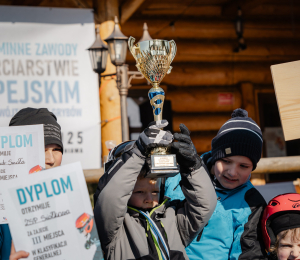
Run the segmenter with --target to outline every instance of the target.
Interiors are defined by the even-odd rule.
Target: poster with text
[[[100,118],[99,95],[97,74],[93,72],[89,56],[88,49],[95,39],[95,28],[92,10],[84,9],[0,6],[0,126],[7,126],[10,120],[20,109],[28,107],[39,108],[47,108],[57,116],[58,123],[61,125],[64,148],[64,154],[62,164],[66,164],[80,160],[84,169],[95,169],[100,168]]]
[[[28,126],[0,127],[0,183],[6,186],[9,181],[17,178],[22,180],[35,172],[40,171],[45,168],[44,136],[43,125],[32,125]],[[4,224],[8,223],[8,218],[5,210],[6,206],[3,200],[3,190],[0,188],[0,224]]]
[[[80,162],[74,163],[46,170],[41,173],[32,174],[23,180],[17,179],[13,182],[8,182],[6,186],[0,183],[0,189],[3,190],[5,204],[7,204],[7,211],[9,219],[9,225],[16,250],[24,250],[30,253],[28,260],[45,259],[61,260],[74,259],[97,260],[103,259],[102,252],[87,188]]]

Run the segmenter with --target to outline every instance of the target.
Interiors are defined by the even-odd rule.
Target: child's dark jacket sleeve
[[[123,221],[127,211],[127,203],[130,198],[138,176],[145,162],[145,160],[137,148],[131,150],[124,153],[121,158],[116,159],[106,171],[100,180],[97,189],[101,188],[101,192],[96,192],[94,214],[100,240],[102,247],[105,247],[115,239],[119,230],[123,226]]]
[[[229,259],[248,260],[255,260],[268,259],[264,249],[263,239],[262,238],[261,223],[260,223],[263,211],[266,205],[265,201],[261,194],[254,188],[250,188],[245,194],[245,200],[251,209],[251,213],[247,219],[239,226],[237,228],[234,234],[234,239]],[[240,247],[240,251],[235,249]],[[243,229],[243,231],[240,230]]]

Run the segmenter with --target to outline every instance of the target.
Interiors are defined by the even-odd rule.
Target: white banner
[[[0,6],[0,126],[8,126],[10,120],[17,111],[26,107],[40,108],[45,107],[55,114],[62,129],[63,142],[64,146],[63,164],[80,161],[84,169],[100,168],[100,114],[97,76],[92,70],[87,49],[95,41],[95,30],[92,10],[57,8],[20,7]]]
[[[29,174],[40,171],[45,168],[44,141],[44,136],[43,125],[32,125],[29,126],[0,127],[0,184],[8,185],[8,180],[14,179],[16,178],[23,179],[29,176]],[[4,204],[2,194],[3,190],[0,188],[0,224],[5,224],[9,221],[5,210],[6,206]]]
[[[47,170],[40,173],[31,174],[22,180],[18,178],[13,181],[9,181],[6,183],[0,182],[0,188],[3,193],[9,221],[9,226],[16,250],[23,250],[30,253],[28,260],[50,259],[59,260],[75,259],[98,260],[103,259],[101,248],[91,205],[84,177],[80,163],[75,163]]]

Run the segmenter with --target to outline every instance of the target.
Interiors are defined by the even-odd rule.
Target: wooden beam
[[[98,183],[99,181],[99,180],[104,173],[104,169],[102,168],[98,169],[84,170],[83,170],[86,182],[89,183]]]
[[[112,21],[113,23],[115,15],[116,16],[119,17],[119,11],[118,0],[93,0],[93,5],[95,22],[100,24],[107,21]],[[111,34],[106,35],[108,36]]]
[[[272,84],[272,80],[270,68],[271,64],[265,63],[223,63],[219,64],[209,63],[174,63],[172,71],[162,80],[163,84],[181,87],[204,86],[231,86],[243,82],[251,82],[254,84]],[[135,80],[133,84],[140,85],[145,84],[145,80]],[[130,70],[136,70],[135,66],[131,65]]]
[[[253,84],[249,82],[244,82],[246,83],[241,83],[241,88],[242,98],[243,108],[248,111],[248,116],[252,118],[255,122],[256,120],[255,101]]]
[[[257,167],[253,173],[260,174],[268,174],[285,173],[296,172],[300,172],[300,156],[289,156],[285,157],[281,157],[267,158],[262,158],[259,162],[257,166]]]
[[[300,12],[300,5],[295,3],[295,1],[293,6],[290,5],[292,4],[287,4],[283,2],[282,2],[278,4],[271,2],[273,3],[268,3],[256,6],[256,7],[249,11],[249,15],[254,16],[269,16],[271,15],[276,16],[280,19],[284,18],[284,15],[287,19],[291,19],[291,12],[293,11],[294,14],[299,14]]]
[[[256,174],[276,174],[283,173],[300,172],[300,156],[289,156],[287,157],[263,158],[258,162],[257,167],[253,172],[252,176]],[[211,133],[205,134],[192,133],[192,139],[196,147],[197,147],[203,152],[211,150],[210,145],[211,141],[215,135]],[[104,173],[103,168],[99,169],[85,170],[84,171],[85,178],[87,183],[98,183],[99,179]]]
[[[254,120],[254,121],[258,121],[256,119],[255,102],[254,89],[253,84],[249,82],[244,82],[246,83],[241,83],[241,88],[242,98],[243,108],[248,111],[248,116]],[[253,185],[264,185],[266,182],[265,174],[253,173],[252,177],[252,181],[251,179]]]
[[[191,136],[191,138],[194,144],[198,154],[200,154],[200,155],[211,150],[211,143],[212,139],[216,136],[217,132],[213,133],[193,133],[192,131]]]
[[[238,53],[234,53],[233,50],[237,45],[236,39],[228,40],[204,40],[200,39],[198,40],[176,40],[177,52],[173,62],[217,62],[248,61],[271,62],[275,64],[287,61],[296,60],[300,60],[300,50],[298,47],[300,44],[300,40],[295,40],[283,41],[279,39],[277,40],[251,40],[247,41],[247,49]],[[131,53],[127,52],[127,63],[136,63]]]
[[[185,39],[186,41],[189,39],[193,40],[198,39],[235,39],[237,38],[232,19],[225,18],[207,19],[183,19],[176,21],[174,27],[170,27],[170,19],[166,19],[161,17],[151,18],[145,16],[145,17],[133,19],[129,19],[122,27],[122,31],[125,35],[134,37],[138,40],[141,36],[141,26],[145,21],[148,26],[149,32],[152,38],[165,39]],[[247,19],[244,24],[244,37],[246,40],[253,39],[299,39],[300,37],[300,24],[295,22],[294,29],[291,25],[290,21],[286,20],[283,21],[278,19],[262,19],[257,18],[255,19]]]
[[[169,89],[166,98],[172,102],[172,111],[179,113],[203,113],[208,112],[212,113],[217,112],[226,112],[231,113],[235,109],[241,107],[242,104],[241,99],[241,94],[238,88],[234,87],[226,88],[192,88],[177,90],[176,91]],[[221,121],[224,119],[220,119]]]
[[[43,0],[13,0],[11,3],[11,5],[26,6],[39,6]]]
[[[220,5],[191,5],[191,6],[187,8],[187,5],[185,1],[183,1],[176,3],[172,3],[172,4],[162,1],[151,4],[147,9],[146,9],[142,11],[142,15],[156,15],[154,16],[163,15],[181,15],[183,11],[184,10],[185,10],[183,15],[186,17],[189,16],[217,16],[221,15],[222,9]]]
[[[186,125],[191,132],[202,131],[218,131],[221,127],[227,120],[231,118],[231,117],[230,113],[224,115],[216,114],[189,114],[185,113],[179,114],[175,113],[174,115],[173,113],[173,131],[178,131],[180,123],[182,123]]]
[[[88,1],[80,0],[72,0],[73,3],[77,6],[79,7],[77,8],[93,8],[86,2]]]
[[[120,107],[120,97],[119,92],[117,88],[115,78],[105,78],[101,80],[101,85],[99,90],[101,119],[102,121],[109,120],[108,123],[101,126],[101,136],[102,152],[102,156],[108,155],[108,150],[106,147],[105,142],[109,140],[115,140],[117,144],[121,143],[122,139],[122,133],[120,116],[121,112]],[[93,3],[96,7],[95,20],[101,21],[101,25],[95,25],[98,26],[102,40],[106,38],[111,34],[114,29],[115,24],[114,21],[114,17],[118,15],[118,0],[94,0]],[[102,75],[116,73],[116,67],[111,63],[109,55],[108,57],[106,69]]]
[[[238,7],[240,7],[244,15],[248,13],[254,8],[268,1],[269,0],[234,0],[227,3],[223,6],[222,13],[224,15],[236,15],[237,13]]]
[[[124,24],[136,11],[143,3],[146,0],[126,0],[122,5],[120,9],[121,9],[120,16],[121,17],[120,22],[122,24]]]

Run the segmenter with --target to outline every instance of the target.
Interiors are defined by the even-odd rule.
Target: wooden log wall
[[[184,123],[191,130],[194,143],[199,153],[205,152],[210,149],[210,143],[220,127],[230,118],[233,110],[239,107],[245,108],[251,117],[256,121],[257,108],[255,102],[255,89],[269,87],[273,84],[269,65],[300,59],[300,51],[298,47],[300,42],[300,23],[295,21],[292,27],[289,19],[279,19],[275,16],[263,17],[247,16],[244,23],[244,37],[247,45],[247,49],[238,53],[232,52],[237,45],[237,38],[234,26],[234,19],[236,12],[224,16],[221,9],[216,6],[195,6],[195,10],[191,6],[187,10],[188,15],[179,19],[171,27],[169,22],[174,20],[174,16],[180,6],[184,4],[177,1],[172,4],[178,4],[178,8],[169,8],[164,4],[157,1],[141,11],[141,14],[127,21],[122,28],[124,34],[135,37],[137,42],[141,37],[143,23],[147,22],[151,38],[174,39],[177,45],[177,53],[173,62],[172,72],[163,79],[163,84],[169,86],[165,97],[172,101],[173,119],[173,130],[178,132],[180,123]],[[131,70],[136,70],[134,60],[129,52],[127,59]],[[198,17],[193,13],[196,9],[203,15]],[[263,10],[256,10],[253,4],[254,13],[257,14]],[[143,79],[134,83],[139,85],[143,84]],[[224,12],[228,14],[228,8],[223,6]],[[270,6],[267,11],[271,12]],[[204,9],[208,12],[205,15]]]

